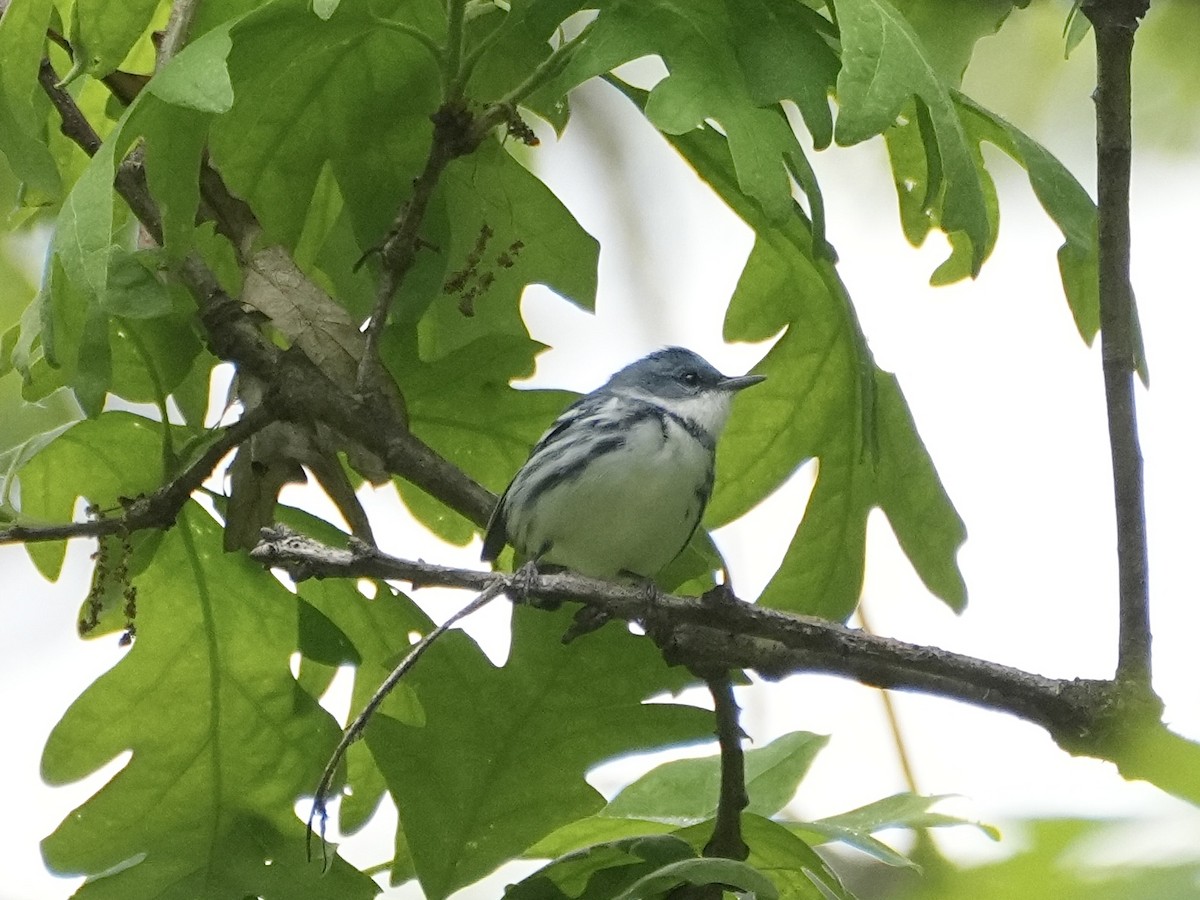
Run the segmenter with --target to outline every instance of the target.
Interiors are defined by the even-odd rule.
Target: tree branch
[[[590,31],[591,22],[575,38],[560,45],[519,85],[477,115],[471,113],[462,95],[465,80],[478,57],[469,56],[463,62],[463,0],[450,0],[447,46],[443,55],[443,103],[433,115],[434,131],[425,165],[413,184],[412,194],[401,206],[384,241],[370,252],[378,252],[384,266],[377,289],[374,307],[365,331],[366,347],[358,372],[358,388],[369,395],[375,393],[375,380],[384,376],[378,357],[378,346],[391,304],[413,264],[421,246],[420,231],[432,194],[446,166],[454,160],[474,152],[492,130],[500,124],[518,122],[516,105],[561,71]]]
[[[828,621],[759,607],[740,601],[711,602],[663,594],[648,612],[644,590],[568,573],[540,575],[530,583],[529,596],[548,600],[581,602],[613,618],[639,622],[652,614],[646,629],[662,648],[669,662],[683,663],[703,671],[751,669],[772,680],[803,671],[842,675],[876,687],[922,691],[1015,715],[1045,727],[1061,743],[1077,747],[1103,725],[1101,712],[1112,705],[1111,682],[1076,679],[1054,679],[949,651],[867,634]],[[507,578],[504,574],[446,567],[398,559],[356,542],[347,551],[333,548],[280,527],[264,530],[262,542],[250,554],[265,565],[285,569],[296,581],[314,577],[377,578],[407,581],[415,587],[444,586],[478,591]]]
[[[156,71],[160,71],[177,53],[186,42],[192,21],[201,0],[174,0],[165,30],[159,43],[156,64]]]
[[[123,501],[123,510],[120,516],[97,518],[88,521],[49,525],[14,525],[0,531],[0,544],[20,542],[29,543],[84,537],[98,537],[150,528],[166,529],[172,526],[185,503],[210,475],[223,457],[273,420],[273,416],[265,406],[249,411],[238,421],[222,430],[219,436],[192,462],[167,483],[151,494]]]
[[[1137,363],[1134,336],[1136,322],[1130,278],[1130,235],[1129,194],[1131,159],[1131,107],[1130,68],[1135,29],[1148,7],[1148,0],[1085,0],[1080,8],[1094,26],[1097,53],[1097,87],[1096,91],[1098,172],[1099,290],[1102,352],[1116,512],[1120,607],[1117,681],[1148,693],[1151,689],[1151,634],[1149,620],[1148,570],[1142,458],[1139,444],[1133,381]]]
[[[745,757],[741,742],[744,735],[739,723],[740,710],[737,704],[730,673],[724,671],[703,675],[713,698],[717,737],[720,750],[721,774],[718,804],[712,837],[703,850],[704,856],[725,858],[745,861],[750,854],[742,835],[741,814],[749,802],[745,781]]]
[[[279,419],[305,422],[322,421],[379,456],[390,471],[417,486],[480,526],[485,524],[496,501],[494,496],[412,434],[396,415],[339,388],[303,354],[283,351],[265,337],[252,316],[222,290],[216,277],[199,255],[192,253],[180,265],[179,276],[194,297],[214,355],[231,361],[273,388],[273,406]],[[63,134],[91,156],[100,148],[101,140],[68,93],[56,87],[59,79],[49,61],[43,61],[38,80],[61,117]],[[248,207],[225,189],[217,174],[208,167],[203,175],[203,195],[221,217],[218,225],[238,247],[259,227]],[[114,186],[153,238],[161,240],[160,216],[140,166],[119,166]]]

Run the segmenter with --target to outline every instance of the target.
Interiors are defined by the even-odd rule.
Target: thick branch
[[[380,457],[391,471],[439,499],[471,521],[482,526],[490,514],[496,498],[412,434],[395,415],[380,415],[380,407],[339,389],[303,354],[282,351],[263,335],[256,321],[232,298],[225,294],[211,270],[197,254],[190,254],[182,263],[178,275],[194,296],[209,337],[209,349],[275,388],[273,406],[279,418],[304,422],[323,421]],[[60,114],[63,134],[92,156],[102,142],[68,93],[56,87],[59,78],[48,61],[43,62],[38,80]],[[205,199],[221,217],[219,227],[240,247],[258,226],[247,206],[227,193],[215,172],[209,170],[202,181]],[[120,165],[114,186],[153,237],[161,239],[160,217],[139,165]]]
[[[20,542],[29,543],[83,537],[98,537],[119,533],[127,533],[147,528],[167,529],[173,525],[180,511],[189,498],[211,474],[224,456],[272,421],[272,416],[264,406],[247,413],[237,422],[229,426],[190,464],[154,493],[125,501],[121,515],[94,519],[89,521],[39,526],[15,525],[0,531],[0,544]]]
[[[1117,680],[1149,691],[1151,679],[1151,636],[1149,620],[1148,570],[1142,458],[1138,438],[1133,378],[1137,363],[1134,334],[1136,325],[1130,276],[1130,235],[1129,194],[1131,159],[1131,117],[1130,68],[1135,30],[1149,0],[1088,0],[1080,8],[1093,24],[1097,49],[1097,126],[1100,318],[1104,376],[1116,510],[1120,616]]]
[[[757,607],[740,601],[712,602],[663,594],[649,609],[641,589],[565,573],[538,576],[530,585],[529,596],[550,600],[572,600],[595,608],[611,618],[647,622],[647,631],[659,644],[668,660],[703,670],[751,669],[770,679],[802,672],[818,672],[848,677],[870,686],[926,692],[1015,715],[1045,727],[1063,746],[1083,752],[1115,705],[1112,682],[1054,679],[942,649],[875,636],[824,620]],[[395,558],[357,543],[349,550],[335,549],[284,529],[264,530],[264,540],[251,554],[265,565],[285,569],[296,580],[314,577],[384,578],[409,582],[416,586],[447,586],[479,591],[507,577],[502,574],[438,566]]]

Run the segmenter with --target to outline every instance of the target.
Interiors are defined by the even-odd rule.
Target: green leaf
[[[711,715],[695,708],[663,703],[646,704],[642,700],[664,690],[680,688],[689,675],[667,670],[651,644],[621,628],[607,627],[565,647],[559,640],[570,619],[567,611],[552,615],[518,606],[514,611],[513,643],[507,663],[496,670],[460,631],[444,635],[408,676],[427,715],[424,728],[407,727],[387,717],[375,717],[365,737],[394,797],[420,881],[428,897],[439,898],[481,877],[557,827],[602,808],[603,799],[583,778],[592,766],[622,753],[701,739],[711,731]]]
[[[748,863],[769,877],[787,900],[853,900],[854,896],[843,884],[830,865],[806,843],[781,824],[757,815],[747,814],[742,817],[743,837],[750,848]]]
[[[659,55],[671,73],[654,87],[644,105],[645,116],[666,135],[685,135],[713,119],[727,136],[738,186],[773,221],[784,221],[794,207],[785,161],[803,153],[788,123],[777,109],[758,106],[729,36],[737,13],[720,0],[685,2],[678,0],[623,0],[605,6],[586,41],[572,59],[556,88],[568,87],[639,57]],[[772,93],[768,86],[759,86],[764,93]]]
[[[817,825],[831,825],[867,835],[887,828],[925,828],[961,825],[975,825],[995,841],[1001,838],[996,828],[961,818],[932,811],[932,807],[946,799],[948,795],[923,796],[910,793],[900,793],[844,813],[818,820]]]
[[[157,254],[149,251],[130,252],[121,247],[112,247],[107,276],[107,288],[102,298],[102,306],[107,313],[129,319],[149,319],[163,316],[171,312],[172,304],[168,289],[157,273],[159,265]]]
[[[867,516],[871,509],[886,502],[896,531],[935,538],[910,556],[924,582],[954,609],[962,609],[967,596],[954,556],[965,537],[965,528],[949,501],[897,391],[881,400],[878,394],[889,378],[875,366],[846,291],[827,256],[815,250],[812,228],[798,208],[787,223],[772,223],[738,191],[724,141],[708,130],[672,137],[671,143],[737,214],[756,230],[756,242],[726,314],[726,339],[761,341],[787,329],[755,371],[769,376],[767,382],[738,399],[717,452],[717,483],[704,521],[713,528],[742,514],[782,484],[806,460],[819,456],[821,469],[807,508],[780,568],[760,598],[763,604],[843,620],[855,607],[861,590]],[[898,471],[918,473],[920,480],[902,488],[886,481]],[[878,458],[880,451],[897,446],[912,457],[901,461]],[[626,86],[618,86],[637,103],[642,95]]]
[[[749,892],[758,900],[775,900],[780,896],[774,884],[764,875],[749,864],[735,860],[716,858],[696,858],[670,863],[643,877],[618,896],[616,900],[637,900],[668,890],[682,884],[701,885],[718,884]]]
[[[192,247],[200,196],[199,179],[200,165],[211,117],[188,108],[172,105],[144,92],[139,97],[140,107],[135,127],[142,133],[144,140],[144,157],[147,185],[157,203],[161,216],[164,246],[168,260],[180,261]]]
[[[438,106],[440,74],[429,54],[414,52],[411,38],[378,25],[365,3],[340,4],[327,22],[314,18],[306,0],[283,0],[258,7],[232,27],[228,69],[235,100],[231,109],[212,122],[210,153],[231,190],[251,205],[271,241],[295,247],[322,168],[329,162],[353,219],[360,248],[372,247],[383,237],[425,160],[433,128],[428,118]],[[399,20],[424,25],[405,17],[428,14],[429,4],[410,4],[396,14]]]
[[[35,111],[33,96],[38,90],[37,79],[53,4],[51,0],[24,0],[8,4],[0,20],[0,149],[16,176],[50,197],[57,197],[61,189],[59,173],[45,140],[45,119]]]
[[[894,0],[895,6],[919,38],[932,66],[946,83],[958,86],[971,58],[974,47],[979,39],[995,34],[1015,8],[1025,8],[1030,0],[975,0],[950,6],[943,0]]]
[[[209,113],[224,113],[232,107],[234,96],[226,61],[232,46],[229,29],[235,23],[231,21],[224,26],[208,32],[184,48],[163,67],[147,85],[146,90],[170,104]]]
[[[665,865],[697,858],[694,849],[685,841],[670,835],[660,835],[631,838],[600,843],[554,861],[505,891],[504,900],[567,900],[610,900],[619,891],[625,890],[644,876],[659,870]]]
[[[89,503],[108,511],[119,509],[120,498],[132,498],[154,490],[163,483],[162,450],[163,431],[160,424],[127,412],[109,411],[94,419],[76,423],[54,439],[19,470],[22,520],[32,523],[59,523],[70,521],[77,497],[85,497]],[[32,558],[46,579],[57,579],[65,551],[65,541],[25,545]]]
[[[598,242],[586,233],[558,198],[539,180],[497,143],[489,141],[468,157],[449,165],[439,188],[444,198],[446,214],[453,225],[447,246],[442,246],[446,269],[446,283],[426,310],[404,305],[397,316],[409,320],[421,314],[419,345],[421,358],[434,361],[479,339],[500,335],[522,337],[529,335],[518,306],[525,286],[534,283],[544,284],[587,311],[594,308],[599,248]]]
[[[1064,166],[1043,147],[1005,120],[961,94],[956,94],[955,99],[965,124],[974,140],[991,142],[1026,170],[1032,188],[1043,208],[1061,231],[1064,241],[1058,252],[1059,267],[1065,294],[1080,335],[1090,346],[1099,329],[1097,212],[1095,205],[1085,189]]]
[[[1064,58],[1068,58],[1073,51],[1080,45],[1091,29],[1091,22],[1086,16],[1081,14],[1080,10],[1081,0],[1075,0],[1065,21],[1063,30],[1064,46]]]
[[[292,807],[315,782],[339,732],[330,717],[299,688],[289,672],[289,656],[297,648],[297,616],[294,598],[255,562],[221,552],[219,526],[194,503],[164,537],[151,565],[138,577],[138,635],[131,651],[73,703],[47,739],[41,774],[50,784],[65,784],[85,777],[127,750],[132,756],[119,773],[60,824],[41,846],[47,863],[57,873],[92,876],[75,896],[82,898],[188,897],[218,900],[249,895],[267,898],[370,898],[377,892],[373,881],[338,859],[328,872],[302,864],[305,832]]]
[[[52,247],[67,277],[89,305],[98,303],[106,290],[110,254],[113,241],[113,184],[116,142],[111,135],[101,146],[65,200],[57,220]]]
[[[182,312],[153,319],[110,319],[108,340],[112,351],[112,376],[109,392],[132,402],[154,403],[162,407],[168,395],[176,393],[192,371],[193,363],[200,357],[202,346],[196,334],[194,317]],[[207,407],[207,382],[205,374],[203,386]],[[211,368],[212,357],[208,355],[207,362]]]
[[[708,820],[715,815],[720,786],[720,756],[713,756],[667,762],[643,776],[622,790],[601,812],[600,816],[646,820],[686,825]],[[769,816],[780,810],[789,802],[816,755],[828,741],[828,737],[805,732],[791,732],[762,747],[745,752],[746,786],[749,797],[748,812]]]
[[[926,106],[943,173],[939,226],[949,235],[961,231],[968,246],[966,269],[971,276],[977,275],[994,239],[994,224],[989,217],[987,190],[978,160],[958,116],[946,82],[910,24],[887,0],[837,0],[836,6],[842,38],[842,67],[837,86],[839,112],[834,137],[840,145],[854,144],[885,131],[895,124],[912,95],[919,97]]]
[[[77,367],[73,381],[75,396],[86,415],[90,417],[98,416],[102,410],[112,379],[112,351],[109,342],[109,315],[97,304],[88,308],[80,338]]]
[[[771,0],[745,0],[733,6],[731,37],[752,98],[756,105],[765,106],[788,99],[796,103],[812,136],[816,150],[828,147],[833,137],[833,121],[828,98],[834,89],[841,63],[834,49],[836,35],[832,23],[814,10],[801,3],[782,3]]]
[[[104,0],[76,0],[73,8],[70,40],[75,49],[77,65],[82,63],[86,72],[97,80],[109,74],[119,66],[151,23],[159,6],[158,0],[129,0],[115,5]]]
[[[299,616],[299,651],[308,659],[333,667],[348,664],[357,665],[361,663],[361,657],[347,635],[327,616],[314,606],[301,597],[298,602]]]

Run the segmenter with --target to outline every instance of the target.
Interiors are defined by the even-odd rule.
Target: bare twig
[[[1135,318],[1130,280],[1130,240],[1129,195],[1131,160],[1131,124],[1130,65],[1135,31],[1148,6],[1148,0],[1085,0],[1080,9],[1093,25],[1097,49],[1097,87],[1096,92],[1098,173],[1099,283],[1102,351],[1116,511],[1120,609],[1117,680],[1149,693],[1151,680],[1151,634],[1149,622],[1148,568],[1142,457],[1138,438],[1133,378],[1137,363],[1134,338]]]
[[[742,744],[743,733],[739,723],[739,711],[729,671],[704,676],[713,699],[717,737],[720,750],[721,772],[718,804],[712,836],[703,851],[704,856],[743,860],[749,856],[749,849],[742,836],[741,814],[749,802],[745,781],[745,759]]]
[[[468,63],[463,63],[462,30],[463,3],[459,0],[450,0],[448,42],[443,57],[444,102],[433,115],[434,131],[424,167],[413,183],[412,193],[401,206],[384,241],[370,252],[378,252],[384,267],[376,291],[375,304],[365,330],[366,347],[358,370],[358,386],[367,396],[375,393],[376,380],[384,376],[378,356],[379,341],[393,300],[414,262],[421,246],[420,231],[433,192],[444,170],[454,159],[473,153],[495,127],[516,121],[516,107],[525,98],[560,72],[590,33],[591,22],[573,39],[560,45],[519,85],[477,115],[472,114],[462,96],[463,82],[475,60],[468,56]]]
[[[224,456],[272,421],[272,416],[266,407],[260,407],[246,413],[239,421],[223,429],[219,436],[192,462],[154,493],[125,501],[121,515],[93,519],[88,521],[49,525],[14,525],[0,531],[0,544],[19,542],[31,543],[82,537],[98,537],[150,528],[166,529],[173,525],[180,511],[191,495],[207,479]]]
[[[654,603],[655,621],[650,631],[671,660],[707,670],[751,668],[771,679],[806,670],[850,677],[869,685],[929,692],[1030,719],[1065,740],[1073,735],[1081,740],[1095,726],[1095,705],[1107,697],[1108,682],[1049,678],[961,654],[872,635],[817,618],[786,613],[736,601],[714,604],[690,598],[662,594]],[[417,586],[446,586],[478,591],[508,578],[503,574],[403,560],[370,548],[336,549],[278,526],[264,531],[264,540],[250,554],[265,565],[285,569],[296,581],[312,577],[377,578],[405,581]],[[529,596],[554,601],[572,600],[596,607],[613,618],[635,621],[647,614],[643,589],[566,573],[540,574],[530,582]]]
[[[359,739],[380,705],[435,641],[460,621],[483,607],[502,594],[510,585],[510,579],[504,578],[492,582],[473,600],[419,641],[381,684],[364,707],[344,731],[342,737],[326,765],[315,792],[312,808],[307,822],[306,839],[306,853],[311,861],[311,842],[314,820],[319,820],[319,830],[322,843],[323,863],[329,865],[325,855],[327,814],[326,803],[332,783],[341,762],[352,743]]]
[[[155,70],[161,70],[178,52],[186,42],[193,17],[202,0],[174,0],[165,30],[159,43]]]

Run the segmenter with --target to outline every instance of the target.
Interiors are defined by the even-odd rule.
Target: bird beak
[[[751,375],[747,375],[732,377],[726,377],[721,381],[720,388],[726,391],[735,392],[754,385],[766,380],[766,376],[760,375]]]

